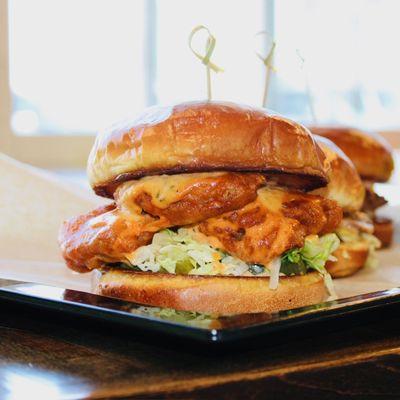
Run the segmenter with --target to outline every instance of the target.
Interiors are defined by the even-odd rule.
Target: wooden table
[[[372,313],[366,319],[355,316],[351,325],[332,323],[317,326],[312,332],[305,335],[301,328],[279,341],[267,338],[253,349],[231,349],[216,353],[214,348],[195,349],[195,345],[185,346],[178,343],[171,347],[166,340],[155,338],[143,342],[144,334],[139,335],[114,329],[110,326],[78,321],[31,309],[13,308],[6,304],[0,304],[0,399],[28,399],[133,398],[246,399],[264,398],[281,399],[285,397],[300,399],[369,399],[400,398],[400,307],[394,305],[389,309]]]

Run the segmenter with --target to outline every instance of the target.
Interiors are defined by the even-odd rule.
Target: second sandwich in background
[[[313,133],[328,138],[333,142],[351,159],[363,181],[366,189],[366,193],[362,211],[366,213],[372,219],[374,227],[374,234],[381,242],[382,248],[389,247],[393,238],[393,223],[391,219],[384,217],[377,217],[376,210],[387,203],[386,199],[378,195],[374,190],[373,184],[376,182],[387,182],[392,174],[394,167],[394,163],[391,146],[380,136],[371,132],[362,131],[358,129],[347,127],[319,126],[310,128]]]
[[[340,246],[333,254],[336,260],[327,262],[326,267],[332,277],[337,278],[348,276],[355,273],[365,266],[376,266],[377,260],[375,254],[375,250],[381,246],[380,241],[373,235],[374,231],[374,225],[372,220],[366,213],[361,210],[365,202],[366,190],[364,185],[351,160],[331,141],[323,137],[315,136],[318,144],[323,150],[325,154],[330,183],[325,187],[314,191],[314,193],[335,201],[343,208],[343,219],[336,232],[340,240]]]

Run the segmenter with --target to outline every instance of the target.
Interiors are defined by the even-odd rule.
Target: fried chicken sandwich
[[[325,186],[328,181],[325,155],[306,128],[290,120],[263,110],[225,102],[190,102],[168,107],[152,107],[136,119],[115,125],[98,135],[88,161],[88,174],[91,185],[97,194],[112,199],[112,203],[65,222],[60,232],[59,242],[68,267],[79,272],[98,271],[94,290],[100,294],[154,306],[222,314],[261,312],[270,312],[318,303],[327,298],[332,289],[330,277],[324,266],[340,243],[335,231],[342,221],[342,209],[336,201],[308,191]],[[342,188],[330,186],[332,193]]]

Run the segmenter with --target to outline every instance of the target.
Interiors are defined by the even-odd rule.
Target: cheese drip
[[[151,196],[153,204],[157,207],[162,208],[166,208],[170,205],[180,200],[193,185],[199,185],[203,181],[208,178],[218,177],[226,174],[226,172],[213,172],[211,173],[197,173],[189,174],[167,175],[162,175],[146,177],[136,181],[130,181],[123,184],[119,187],[115,196],[118,205],[124,207],[124,206],[135,207],[135,204],[131,200],[141,193],[146,193]],[[137,209],[141,208],[136,205]]]

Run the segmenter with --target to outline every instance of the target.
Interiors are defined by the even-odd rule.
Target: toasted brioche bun
[[[285,175],[289,176],[283,183],[306,190],[323,186],[328,182],[324,168],[324,156],[308,130],[301,125],[290,120],[263,110],[225,102],[190,102],[168,107],[152,107],[136,119],[116,125],[98,135],[88,161],[88,174],[90,183],[97,194],[111,197],[116,187],[120,182],[152,175],[224,170],[244,172],[256,171],[275,177]]]
[[[337,261],[327,261],[326,268],[333,278],[339,278],[349,276],[354,274],[362,268],[363,268],[367,260],[369,252],[369,246],[364,242],[360,242],[356,243],[341,243],[339,247],[332,255],[337,258]]]
[[[328,172],[329,184],[325,187],[316,190],[312,193],[323,196],[331,200],[335,200],[343,209],[346,212],[359,211],[363,204],[365,196],[365,187],[358,173],[350,159],[345,155],[343,151],[330,140],[319,136],[315,136],[318,144],[325,153],[326,161]]]
[[[381,248],[385,248],[390,247],[393,239],[394,229],[393,222],[390,218],[375,217],[373,221],[374,226],[374,230],[373,234],[380,240],[381,244]]]
[[[343,150],[346,155],[351,159],[362,179],[379,182],[386,182],[390,177],[394,167],[394,162],[391,147],[384,138],[375,133],[362,131],[358,129],[346,127],[310,127],[311,131],[315,134],[326,137],[332,141]]]
[[[94,281],[94,289],[97,294],[124,299],[130,301],[153,306],[172,308],[179,310],[216,313],[221,314],[273,312],[319,303],[325,299],[327,294],[323,279],[318,273],[309,273],[303,276],[287,277],[280,277],[279,285],[276,290],[270,290],[269,285],[269,278],[220,276],[202,276],[149,273],[115,270],[98,273]]]

